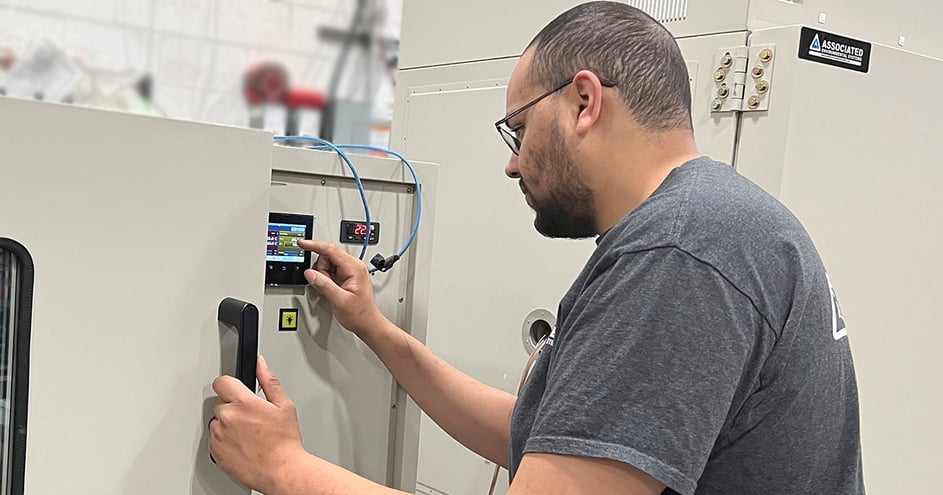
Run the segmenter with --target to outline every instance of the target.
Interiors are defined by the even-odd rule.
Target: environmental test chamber
[[[362,200],[350,172],[334,153],[273,145],[271,133],[134,115],[0,97],[0,313],[4,355],[3,494],[95,493],[104,495],[151,494],[233,495],[247,492],[212,463],[206,450],[207,426],[215,400],[212,379],[236,369],[237,333],[222,321],[234,323],[244,334],[248,371],[254,370],[254,342],[297,405],[306,449],[384,485],[409,487],[415,472],[415,433],[418,416],[372,351],[332,320],[329,304],[302,286],[266,285],[268,271],[292,269],[291,259],[270,257],[288,220],[269,217],[270,212],[303,216],[294,223],[316,239],[341,243],[341,221],[364,222]],[[422,188],[424,220],[413,246],[393,269],[374,278],[378,305],[391,320],[421,338],[425,334],[429,267],[420,260],[431,250],[437,170],[433,164],[413,162]],[[418,192],[412,176],[398,160],[352,154],[380,234],[366,255],[395,253],[407,241],[418,212]],[[227,298],[238,300],[235,309],[219,306]],[[361,244],[343,244],[356,254]]]

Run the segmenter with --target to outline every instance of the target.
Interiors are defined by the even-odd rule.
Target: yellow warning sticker
[[[282,308],[280,311],[280,320],[279,331],[293,331],[298,329],[298,309],[294,308]]]

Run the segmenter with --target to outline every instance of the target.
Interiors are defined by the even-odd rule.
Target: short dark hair
[[[623,98],[631,114],[644,129],[655,132],[679,129],[691,129],[691,96],[687,68],[677,43],[666,28],[641,10],[622,3],[607,1],[595,1],[576,6],[560,15],[541,30],[528,46],[535,48],[533,62],[529,74],[532,81],[548,89],[562,84],[581,70],[591,70],[604,82],[615,84]]]

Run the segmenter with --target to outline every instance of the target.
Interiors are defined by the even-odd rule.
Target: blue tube
[[[317,148],[328,149],[335,151],[352,172],[362,200],[365,216],[366,225],[368,226],[368,233],[363,242],[359,259],[364,260],[369,242],[369,230],[372,226],[371,220],[371,216],[364,188],[360,176],[349,157],[340,147],[322,139],[306,136],[274,136],[275,141],[299,141],[318,144]]]

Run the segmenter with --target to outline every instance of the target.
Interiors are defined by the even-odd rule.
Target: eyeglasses
[[[520,114],[529,108],[535,105],[547,97],[561,90],[573,82],[570,80],[555,88],[547,92],[514,111],[495,123],[495,126],[499,134],[515,155],[519,154],[521,143],[520,139],[516,135],[517,129],[511,129],[508,125],[509,120]]]
[[[521,145],[521,141],[516,132],[522,127],[520,126],[516,129],[512,129],[507,125],[510,120],[549,96],[561,90],[572,83],[572,79],[536,98],[514,111],[495,123],[495,127],[501,137],[515,155],[519,155]],[[614,84],[602,82],[601,85],[608,88],[614,87]]]

